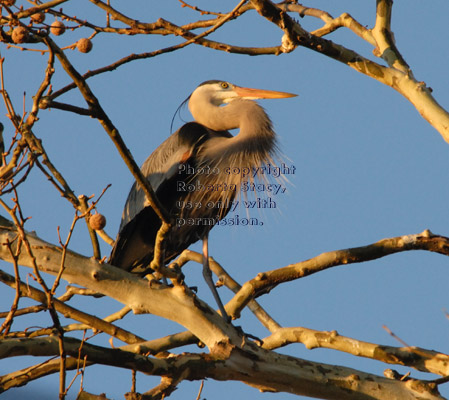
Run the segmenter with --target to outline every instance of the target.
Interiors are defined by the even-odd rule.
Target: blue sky
[[[210,238],[210,253],[242,284],[259,273],[313,257],[323,252],[369,244],[386,237],[418,233],[426,229],[448,236],[448,196],[449,146],[403,96],[339,63],[303,48],[284,55],[254,57],[228,54],[193,45],[180,51],[128,64],[115,71],[89,80],[89,85],[119,130],[139,165],[170,133],[170,124],[177,107],[203,80],[222,79],[239,85],[298,93],[297,98],[261,101],[274,123],[286,162],[296,168],[288,183],[286,193],[275,196],[276,208],[250,212],[264,221],[263,227],[215,227]],[[367,263],[338,267],[279,287],[258,300],[282,326],[301,326],[321,330],[337,330],[340,334],[371,342],[400,346],[381,326],[386,325],[408,344],[448,353],[449,322],[443,311],[449,308],[447,284],[447,260],[441,255],[413,251]],[[115,236],[132,178],[98,121],[56,110],[42,111],[34,133],[41,138],[50,157],[77,194],[98,195],[106,185],[112,184],[98,207],[107,218],[109,235]],[[435,0],[425,6],[420,0],[394,3],[393,28],[398,47],[418,79],[427,83],[440,105],[449,107],[448,78],[449,53],[447,16],[449,5],[445,0]],[[26,216],[33,216],[26,226],[48,241],[57,243],[57,225],[67,234],[74,212],[36,168],[18,192]],[[68,55],[79,72],[101,67],[131,53],[155,50],[182,41],[171,37],[123,37],[98,35],[89,54],[68,51]],[[42,78],[47,58],[35,52],[22,52],[1,46],[6,84],[17,110],[21,111],[24,90],[27,108]],[[283,33],[253,12],[215,32],[210,39],[246,46],[278,46]],[[180,25],[198,16],[176,3],[134,1],[131,6],[116,2],[115,6],[142,21],[151,22],[161,17]],[[87,391],[118,398],[130,388],[130,372],[91,366],[83,382]],[[295,345],[281,350],[297,357],[348,366],[381,375],[389,366],[327,350],[306,350],[303,345]],[[241,398],[285,400],[294,396],[286,394],[262,394],[240,383],[207,381],[201,397],[218,399]],[[362,25],[373,26],[376,2],[317,0],[304,4],[323,9],[336,16],[349,11]],[[117,325],[135,324],[137,332],[151,339],[182,329],[172,323],[162,324],[159,318],[143,315],[128,317]],[[327,37],[373,59],[370,46],[344,28]],[[199,265],[189,265],[185,269],[188,285],[199,285],[199,296],[212,304],[213,298],[203,283]],[[121,308],[119,303],[81,299],[77,304],[103,317]],[[70,249],[90,256],[91,248],[84,226],[78,224]],[[246,311],[236,323],[252,334],[263,338],[269,333]],[[171,399],[195,398],[200,383],[184,382]],[[35,393],[57,387],[57,376],[29,385]],[[91,32],[79,30],[54,39],[62,47]],[[58,63],[53,86],[55,90],[69,82]],[[157,379],[138,376],[138,390],[144,391],[157,384]],[[175,120],[174,130],[192,118],[186,107]],[[223,11],[222,2],[197,1],[199,7]],[[84,105],[80,96],[73,91],[59,100]],[[11,293],[6,287],[0,294],[2,309],[8,309]],[[299,20],[306,29],[321,27],[321,21],[306,18]],[[81,7],[68,3],[63,10],[81,17]],[[1,119],[6,126],[5,137],[12,136],[2,103]],[[7,373],[13,361],[0,361],[0,372]],[[87,15],[99,14],[91,4],[83,1]],[[50,324],[48,318],[38,317],[36,325]],[[219,291],[226,302],[231,295],[223,289]],[[11,396],[26,392],[26,388],[11,391]],[[443,395],[449,396],[449,388],[440,387]],[[36,361],[23,359],[20,367]],[[392,366],[404,374],[410,369]],[[105,244],[102,249],[106,256],[110,250]],[[411,370],[412,376],[425,376]],[[235,212],[242,216],[245,209]]]

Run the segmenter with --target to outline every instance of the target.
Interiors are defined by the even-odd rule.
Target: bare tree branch
[[[292,51],[296,45],[303,46],[332,58],[349,66],[357,71],[393,88],[406,98],[431,125],[441,134],[445,141],[449,143],[449,114],[433,97],[430,90],[424,83],[414,79],[410,69],[400,55],[392,39],[392,32],[385,29],[389,26],[389,13],[388,5],[393,2],[389,0],[378,2],[378,13],[377,26],[373,31],[378,41],[379,54],[396,68],[389,68],[374,62],[352,50],[323,38],[314,35],[306,31],[296,22],[269,0],[250,0],[259,13],[284,31],[288,44],[288,51]]]
[[[121,328],[115,326],[97,317],[80,311],[56,299],[53,299],[53,304],[56,310],[64,315],[81,322],[92,328],[102,331],[127,343],[137,343],[145,340]],[[46,300],[45,294],[41,291],[32,287],[22,282],[20,282],[19,288],[21,296],[28,297],[45,304]],[[10,275],[3,271],[0,271],[0,280],[7,285],[15,289],[16,289],[16,280]]]
[[[400,348],[381,345],[365,342],[339,335],[336,331],[327,332],[319,331],[301,327],[293,327],[291,328],[281,328],[268,337],[263,339],[263,348],[272,350],[293,343],[303,343],[308,349],[321,348],[326,348],[333,349],[349,353],[354,355],[377,360],[387,363],[399,365],[403,365],[414,368],[420,371],[434,373],[443,376],[449,375],[449,357],[448,355],[415,347],[406,347]]]
[[[146,357],[117,349],[107,349],[86,343],[74,339],[64,338],[66,353],[74,357],[82,357],[87,356],[90,361],[101,364],[127,368],[153,375],[159,375],[198,380],[208,377],[220,380],[227,379],[240,380],[258,388],[261,390],[282,391],[314,397],[338,398],[342,400],[354,399],[354,392],[359,393],[356,398],[367,399],[375,387],[378,400],[442,399],[435,390],[436,384],[425,384],[414,380],[400,381],[378,377],[348,368],[331,366],[298,359],[250,347],[245,350],[234,350],[227,359],[213,359],[207,355],[185,354],[164,360]],[[21,355],[50,356],[58,351],[56,338],[44,339],[8,339],[0,343],[0,354]],[[249,367],[246,358],[249,354],[253,354],[253,362]],[[339,382],[335,385],[324,384],[329,381]]]
[[[415,250],[425,250],[449,256],[449,238],[442,236],[432,234],[428,229],[420,234],[408,235],[385,239],[370,245],[342,250],[327,252],[309,260],[304,261],[281,268],[261,273],[260,273],[253,279],[245,283],[242,288],[228,304],[226,307],[228,314],[234,317],[238,316],[249,300],[268,292],[281,283],[305,277],[332,267],[369,261],[400,252]]]

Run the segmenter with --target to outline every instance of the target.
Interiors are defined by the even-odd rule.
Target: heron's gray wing
[[[176,205],[179,195],[176,188],[177,182],[189,179],[189,175],[181,172],[180,166],[189,163],[196,153],[197,149],[208,137],[210,133],[205,127],[197,123],[192,122],[186,124],[161,144],[147,159],[141,168],[142,172],[151,185],[161,203],[170,214],[176,213]],[[161,223],[155,212],[147,201],[144,193],[138,185],[134,183],[128,196],[125,206],[119,232],[109,262],[117,267],[138,272],[138,268],[145,268],[152,261],[155,238]],[[180,252],[191,243],[188,243]]]

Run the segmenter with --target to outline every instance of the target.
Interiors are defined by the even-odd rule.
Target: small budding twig
[[[89,234],[91,241],[93,249],[93,254],[94,258],[98,260],[101,259],[101,253],[99,244],[97,236],[95,230],[91,226],[89,222],[90,216],[90,209],[91,209],[88,205],[88,197],[83,195],[78,196],[80,205],[79,209],[83,214]]]
[[[4,331],[4,335],[8,335],[11,326],[16,312],[18,308],[19,299],[21,298],[18,282],[20,282],[20,278],[18,266],[18,256],[20,253],[20,246],[18,246],[15,253],[14,253],[12,249],[11,244],[8,240],[6,244],[13,260],[14,273],[16,284],[15,296],[12,304],[10,310],[5,318],[5,320],[0,327],[0,333]]]
[[[25,249],[32,262],[34,277],[43,289],[45,297],[44,303],[48,310],[54,326],[56,330],[58,339],[60,360],[60,398],[63,399],[65,391],[66,365],[66,355],[64,347],[64,331],[62,327],[57,313],[54,306],[54,301],[53,294],[41,276],[38,267],[36,258],[33,253],[31,246],[28,240],[27,235],[24,229],[24,224],[26,220],[23,216],[19,203],[17,191],[14,190],[15,196],[13,199],[15,205],[12,209],[8,207],[4,201],[0,198],[0,203],[10,215],[14,222],[18,233],[18,239]]]
[[[57,229],[57,230],[59,242],[62,249],[60,269],[53,284],[51,291],[52,295],[54,295],[62,277],[63,271],[64,273],[64,264],[68,247],[69,242],[72,236],[75,226],[76,222],[80,219],[79,218],[77,214],[75,214],[68,234],[65,243],[62,242],[60,235],[60,230],[59,225]]]

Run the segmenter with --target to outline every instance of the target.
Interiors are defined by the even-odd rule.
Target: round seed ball
[[[106,225],[106,219],[104,215],[96,213],[98,214],[92,214],[89,220],[89,223],[92,229],[97,230],[103,230]]]
[[[45,13],[41,12],[30,15],[32,16],[31,17],[31,22],[39,24],[45,21]]]
[[[28,31],[25,27],[21,26],[14,28],[11,37],[13,42],[17,44],[25,43],[28,37]]]
[[[83,38],[79,39],[76,46],[79,52],[86,53],[90,52],[93,46],[93,45],[90,39],[86,38]]]
[[[53,35],[58,36],[62,35],[65,31],[66,28],[64,24],[61,22],[57,20],[56,20],[51,24],[50,31]]]

